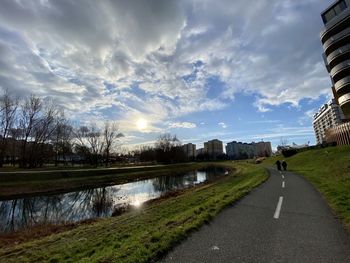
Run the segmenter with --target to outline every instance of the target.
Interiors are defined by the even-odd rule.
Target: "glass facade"
[[[322,17],[324,24],[328,23],[331,20],[342,12],[342,11],[348,7],[350,7],[350,0],[342,0],[340,1],[326,12],[326,13],[323,14]]]

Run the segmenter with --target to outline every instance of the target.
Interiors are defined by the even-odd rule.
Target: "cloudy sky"
[[[317,108],[331,97],[330,81],[322,60],[319,33],[323,27],[319,13],[330,4],[331,0],[259,0],[251,2],[244,0],[146,0],[105,0],[101,1],[71,0],[0,0],[0,89],[6,89],[22,97],[31,94],[54,99],[65,111],[72,120],[83,123],[116,120],[125,136],[124,145],[134,145],[152,142],[160,133],[167,132],[177,135],[184,142],[194,142],[200,148],[205,140],[217,138],[226,142],[234,140],[245,141],[271,141],[275,147],[282,137],[290,142],[303,143],[315,143],[311,117]]]

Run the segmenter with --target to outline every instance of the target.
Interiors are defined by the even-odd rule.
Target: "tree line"
[[[119,139],[123,134],[119,132],[118,126],[116,122],[106,121],[102,127],[98,127],[96,124],[73,126],[62,110],[53,101],[43,99],[34,95],[24,98],[19,98],[14,96],[5,90],[0,96],[0,168],[6,163],[14,165],[18,165],[23,168],[29,168],[42,167],[45,163],[54,162],[56,166],[60,162],[74,161],[70,156],[79,156],[75,161],[96,166],[103,163],[108,166],[110,162],[111,155],[115,150],[116,145]]]
[[[139,150],[134,152],[135,155],[138,156],[141,162],[147,162],[168,163],[176,163],[183,162],[187,161],[187,157],[183,149],[180,141],[176,135],[172,135],[168,133],[160,135],[157,139],[153,147],[151,146],[142,146]]]

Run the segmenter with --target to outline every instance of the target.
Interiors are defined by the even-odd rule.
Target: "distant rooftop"
[[[313,119],[314,117],[314,120],[319,116],[331,106],[335,104],[337,104],[335,100],[336,99],[331,99],[330,101],[319,108],[318,112],[314,114]]]

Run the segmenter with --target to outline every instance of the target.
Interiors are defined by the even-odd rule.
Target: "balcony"
[[[349,27],[344,30],[333,36],[324,43],[323,46],[325,53],[327,56],[334,51],[339,48],[343,45],[345,45],[349,43],[350,35],[350,27]]]
[[[350,59],[349,59],[340,63],[333,68],[330,73],[335,83],[336,83],[343,78],[350,75],[350,72],[348,72],[350,68]]]
[[[335,83],[334,87],[338,95],[339,92],[340,93],[339,96],[342,93],[341,90],[346,88],[350,86],[350,76],[343,78],[339,80],[339,81]]]
[[[348,94],[350,93],[346,94],[340,97],[339,98],[338,100],[341,107],[343,111],[344,115],[350,117],[350,94]]]
[[[322,43],[324,43],[333,35],[339,32],[338,29],[342,30],[343,26],[345,28],[349,26],[345,24],[349,23],[347,22],[348,19],[344,19],[348,16],[350,16],[350,8],[344,10],[341,14],[335,17],[325,25],[325,29],[322,31],[321,31],[320,35]]]
[[[339,101],[340,106],[342,106],[347,103],[350,103],[350,94],[344,94],[343,96],[339,97],[338,101]]]
[[[337,64],[340,62],[344,61],[345,59],[342,58],[346,57],[349,59],[350,59],[349,53],[350,55],[350,44],[345,44],[347,45],[343,46],[329,54],[327,58],[327,63],[331,69],[332,68]]]

